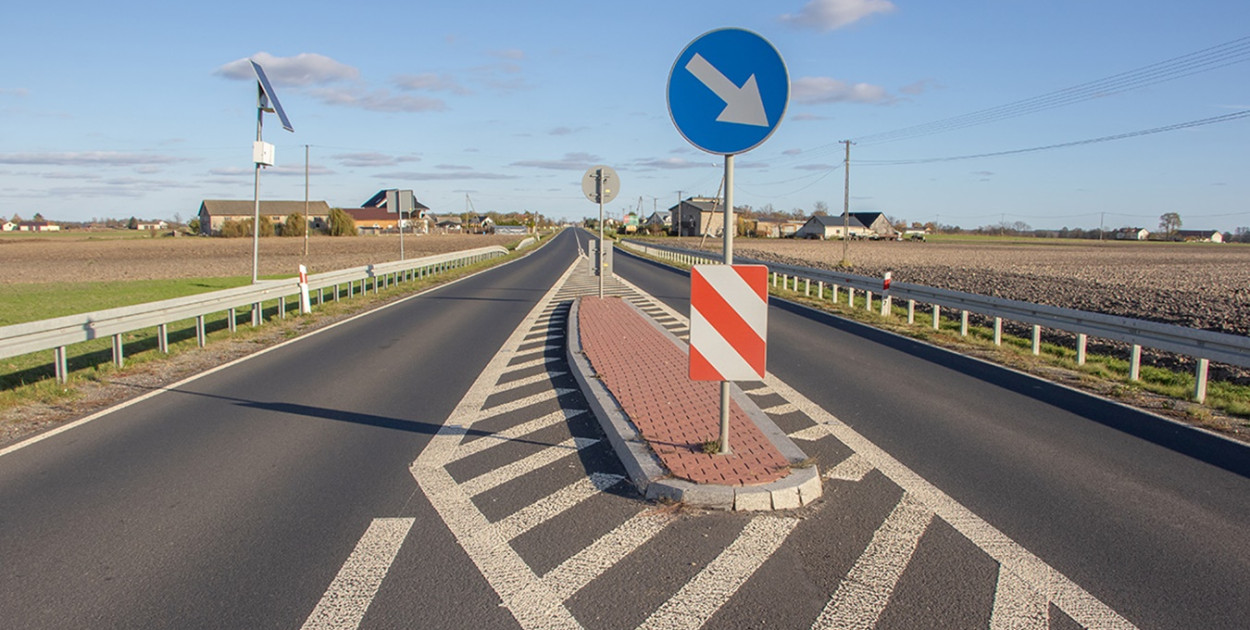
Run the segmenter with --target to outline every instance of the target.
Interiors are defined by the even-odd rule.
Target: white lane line
[[[496,393],[500,393],[546,381],[568,374],[568,371],[552,371],[550,372],[545,372],[529,377],[507,382],[497,385],[496,389]]]
[[[527,361],[516,365],[508,366],[507,371],[500,375],[503,376],[509,374],[515,371],[518,371],[538,366],[559,363],[563,359],[560,357],[541,357],[536,359]]]
[[[876,532],[871,541],[814,624],[812,629],[855,629],[870,630],[874,628],[896,587],[934,513],[912,496],[905,493],[899,503]]]
[[[1042,595],[1030,587],[1019,577],[1000,566],[989,630],[1046,630],[1049,626],[1049,604]]]
[[[788,437],[799,440],[808,441],[815,441],[828,436],[829,434],[825,428],[817,425],[788,434]]]
[[[557,398],[580,390],[569,388],[557,388],[538,393],[518,400],[482,409],[475,417],[475,421],[503,414]],[[498,390],[491,392],[492,396]]]
[[[749,522],[737,539],[672,597],[662,605],[639,627],[651,629],[697,629],[702,627],[739,589],[781,545],[798,523],[799,519],[766,517],[758,517]]]
[[[458,445],[455,454],[456,459],[461,459],[498,445],[517,439],[551,426],[565,422],[577,416],[586,412],[586,410],[569,410],[561,409],[541,417],[492,434],[488,436],[483,436],[470,442]]]
[[[642,512],[588,546],[542,577],[543,581],[561,601],[567,600],[626,556],[644,544],[676,518],[668,512]]]
[[[625,477],[618,475],[599,473],[593,473],[587,478],[583,478],[496,523],[501,536],[506,540],[511,540],[557,516],[586,500],[606,490],[621,481]]]
[[[827,471],[823,476],[827,479],[833,479],[857,482],[862,481],[865,476],[873,469],[873,465],[866,459],[861,456],[857,453],[853,453],[837,465]]]
[[[1135,629],[1134,625],[1091,594],[885,452],[841,421],[771,374],[767,374],[766,382],[779,394],[793,403],[810,418],[824,426],[836,438],[849,447],[902,488],[928,506],[941,518],[1000,564],[1019,577],[1075,621],[1086,628]]]
[[[556,596],[499,534],[444,468],[445,464],[455,458],[458,442],[462,439],[463,429],[481,415],[481,409],[502,374],[516,367],[507,365],[518,356],[515,349],[541,312],[548,308],[557,291],[576,269],[575,261],[531,311],[501,347],[501,351],[490,361],[445,422],[444,426],[411,465],[411,473],[456,540],[522,627],[527,629],[580,628],[580,624],[563,605],[562,598]]]
[[[791,413],[797,411],[797,408],[791,403],[787,402],[762,410],[766,413],[779,415]]]
[[[598,443],[598,439],[574,437],[557,445],[551,446],[520,460],[495,469],[461,483],[461,489],[470,496],[476,496],[511,480],[572,455],[582,449]]]
[[[380,518],[373,521],[351,554],[327,589],[323,597],[302,626],[304,630],[353,629],[359,626],[370,604],[415,520],[411,518]]]

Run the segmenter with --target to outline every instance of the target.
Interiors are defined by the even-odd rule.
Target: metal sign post
[[[784,115],[789,96],[788,72],[781,56],[769,42],[754,32],[736,28],[712,30],[695,39],[679,54],[670,72],[667,91],[669,112],[675,126],[685,139],[698,148],[710,153],[723,155],[725,174],[723,237],[724,264],[733,265],[733,236],[736,229],[733,212],[733,171],[734,155],[751,150],[771,136]],[[720,453],[731,454],[728,422],[730,403],[729,380],[721,380]]]
[[[259,174],[262,166],[271,166],[275,163],[273,145],[262,142],[263,113],[268,112],[277,114],[284,129],[293,133],[293,128],[274,91],[262,67],[254,61],[249,60],[258,79],[257,122],[256,140],[253,146],[253,158],[255,166],[254,183],[254,221],[252,226],[253,240],[252,283],[258,282],[258,265],[260,205],[259,196]]]
[[[616,172],[610,167],[601,165],[592,167],[585,172],[582,181],[583,192],[589,200],[599,205],[598,233],[599,240],[596,266],[596,272],[599,277],[598,296],[602,299],[603,293],[606,245],[604,241],[604,204],[611,202],[617,195],[619,191],[619,178]]]

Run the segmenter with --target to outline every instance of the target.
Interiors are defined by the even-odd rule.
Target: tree
[[[23,220],[18,213],[16,213],[11,217],[11,222],[17,224],[22,222]]]
[[[826,203],[822,201],[818,201],[814,203],[814,207],[813,216],[828,216],[828,207]]]
[[[297,212],[289,214],[285,221],[281,235],[286,236],[295,237],[304,236],[306,231],[306,225],[303,214]]]
[[[188,224],[188,229],[194,234],[198,234],[200,231],[200,222],[198,218],[192,218]]]
[[[37,222],[41,222],[45,220],[42,214],[38,212],[34,215],[34,216],[32,220]]]
[[[356,226],[353,218],[340,208],[332,208],[328,218],[329,228],[328,233],[332,236],[355,236],[357,232]]]
[[[227,238],[234,238],[246,236],[250,233],[247,226],[243,222],[232,220],[225,220],[222,224],[219,231],[219,236]]]
[[[1159,226],[1161,231],[1165,232],[1169,236],[1173,236],[1182,225],[1182,221],[1178,213],[1174,212],[1169,212],[1160,216],[1160,221]]]
[[[127,228],[133,230],[138,229],[138,222],[136,217],[132,216],[129,220],[127,224]]]

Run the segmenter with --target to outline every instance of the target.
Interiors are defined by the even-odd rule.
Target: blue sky
[[[296,130],[288,134],[266,114],[264,139],[276,145],[277,166],[261,174],[262,199],[304,199],[304,145],[311,145],[311,196],[337,206],[357,206],[382,188],[410,188],[436,212],[462,212],[467,194],[477,212],[532,210],[574,220],[598,214],[579,188],[584,169],[599,163],[614,167],[623,181],[609,213],[667,208],[682,196],[716,194],[723,158],[694,149],[673,126],[666,106],[666,81],[679,52],[703,32],[732,25],[766,37],[786,60],[792,93],[785,117],[768,141],[736,158],[735,203],[787,211],[823,202],[838,213],[843,198],[842,139],[863,139],[851,149],[851,210],[878,210],[896,218],[973,227],[1019,220],[1037,228],[1157,226],[1159,214],[1179,212],[1186,228],[1232,229],[1250,225],[1250,118],[1104,142],[994,157],[920,162],[916,160],[997,153],[1125,134],[1250,110],[1250,52],[1227,53],[1222,67],[947,131],[881,142],[884,133],[1014,103],[1250,37],[1250,3],[1240,0],[1180,3],[1149,0],[945,0],[827,0],[591,3],[585,2],[455,2],[147,3],[118,0],[110,3],[48,1],[7,6],[0,48],[0,215],[83,221],[92,217],[191,218],[204,198],[252,198],[251,144],[255,133],[255,84],[245,60],[253,57],[264,65]]]

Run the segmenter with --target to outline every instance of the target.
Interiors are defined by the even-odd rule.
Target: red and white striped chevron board
[[[689,375],[692,380],[733,381],[761,381],[765,376],[768,302],[767,281],[767,267],[762,265],[695,265],[691,274],[691,298]]]

